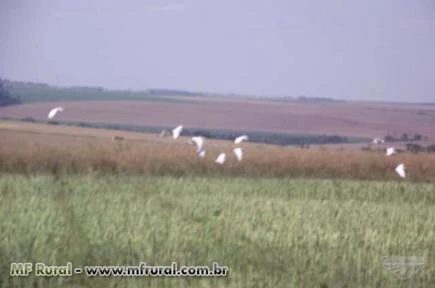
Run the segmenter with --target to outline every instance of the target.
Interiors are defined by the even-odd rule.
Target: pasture
[[[435,197],[435,155],[402,153],[394,157],[385,157],[384,153],[318,148],[304,149],[242,142],[244,160],[238,163],[230,151],[236,146],[230,141],[206,140],[207,155],[204,159],[197,158],[194,146],[183,136],[175,141],[169,137],[131,132],[2,121],[0,125],[0,255],[2,259],[0,287],[403,287],[433,287],[435,283],[434,249]],[[229,267],[229,276],[211,278],[189,277],[88,277],[83,274],[70,277],[9,277],[10,262],[43,262],[49,264],[63,265],[69,261],[80,267],[87,265],[137,265],[140,261],[152,265],[170,265],[174,260],[181,265],[210,265],[214,261]],[[407,278],[399,278],[383,267],[383,258],[390,256],[422,256],[428,262],[421,271]],[[393,170],[398,162],[406,162],[409,178],[400,180]],[[216,165],[213,160],[221,152],[226,152],[229,159],[223,166]],[[111,141],[114,135],[125,137],[123,141]]]
[[[75,266],[96,265],[137,265],[141,260],[151,265],[169,265],[173,260],[182,265],[210,265],[214,261],[229,267],[229,276],[221,278],[107,277],[87,277],[81,274],[70,277],[41,277],[11,278],[2,272],[1,287],[431,287],[435,285],[434,246],[435,197],[433,184],[415,184],[392,182],[247,178],[106,175],[102,176],[91,175],[55,177],[47,175],[34,176],[4,175],[0,180],[1,203],[0,216],[2,271],[8,271],[10,262],[41,262],[61,265],[70,260]],[[383,257],[393,255],[418,256],[429,261],[421,272],[407,279],[398,278],[383,267]]]

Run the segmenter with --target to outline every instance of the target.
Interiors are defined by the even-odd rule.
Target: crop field
[[[218,175],[232,177],[244,176],[249,177],[283,177],[328,178],[367,180],[384,180],[403,181],[395,174],[394,169],[399,163],[404,162],[408,170],[408,177],[406,181],[435,181],[435,155],[431,153],[402,153],[394,157],[386,157],[382,150],[372,152],[315,148],[307,149],[248,143],[241,143],[245,156],[242,162],[237,161],[232,151],[235,146],[231,141],[215,140],[206,140],[206,155],[204,159],[197,157],[194,144],[188,144],[188,138],[181,137],[175,141],[170,137],[162,137],[150,134],[127,132],[114,133],[108,130],[36,124],[0,121],[0,171],[7,173],[20,173],[47,172],[59,174],[66,173],[82,174],[90,171],[101,172],[183,176],[195,175],[200,176],[211,176]],[[213,162],[221,151],[228,155],[228,160],[222,167]],[[127,140],[119,141],[112,141],[112,135],[124,136]]]
[[[10,277],[4,272],[0,281],[1,287],[435,287],[434,252],[435,197],[433,184],[421,184],[335,180],[307,180],[284,178],[252,178],[101,175],[66,176],[59,178],[44,176],[3,175],[0,180],[0,232],[2,271],[8,271],[10,262],[40,262],[61,265],[71,261],[76,268],[91,265],[137,265],[140,261],[151,265],[169,265],[174,261],[181,265],[211,266],[212,261],[228,267],[229,275],[225,277],[90,277],[82,274],[69,277]],[[383,258],[395,255],[416,256],[426,259],[425,267],[418,273],[402,279],[383,267]]]
[[[206,140],[206,158],[197,158],[194,147],[185,136],[177,139],[150,134],[8,121],[0,121],[0,255],[2,259],[0,271],[9,271],[11,262],[41,262],[53,265],[64,265],[71,261],[75,267],[98,265],[133,266],[145,261],[148,265],[189,265],[211,266],[213,262],[229,267],[229,275],[225,277],[155,277],[87,276],[84,272],[70,277],[12,277],[6,272],[0,274],[0,287],[405,287],[435,287],[435,155],[424,153],[401,153],[394,157],[386,157],[383,151],[340,150],[331,148],[313,148],[307,149],[248,143],[241,143],[245,158],[239,163],[231,152],[235,145],[231,141]],[[424,267],[412,274],[408,266],[402,275],[396,275],[385,267],[385,257],[415,256],[425,260]],[[394,172],[394,167],[401,162],[406,163],[408,178],[400,179]],[[214,160],[220,152],[227,152],[228,160],[223,166],[217,165]],[[111,141],[115,134],[126,138],[121,141]]]
[[[435,107],[419,105],[389,105],[370,103],[335,103],[329,104],[289,102],[285,103],[247,100],[217,101],[192,97],[191,99],[172,101],[134,101],[130,100],[106,101],[63,101],[35,103],[28,103],[0,108],[0,117],[19,119],[30,117],[37,120],[46,120],[48,111],[55,106],[62,106],[66,109],[59,115],[58,120],[62,121],[90,123],[115,123],[129,125],[172,127],[182,124],[193,129],[211,129],[256,131],[303,134],[333,134],[356,137],[383,137],[388,134],[397,135],[419,133],[430,138],[435,139],[433,124],[435,120]]]

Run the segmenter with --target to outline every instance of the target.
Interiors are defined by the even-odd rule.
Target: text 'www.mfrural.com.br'
[[[222,266],[215,262],[212,265],[212,267],[206,266],[179,266],[178,263],[174,262],[169,266],[154,266],[148,265],[144,262],[139,263],[137,266],[97,266],[73,267],[73,263],[69,262],[64,266],[48,265],[38,262],[40,263],[11,263],[10,276],[26,276],[33,274],[36,276],[46,277],[61,276],[69,276],[81,274],[91,277],[108,277],[112,276],[117,277],[223,277],[228,276],[229,270],[227,266]]]

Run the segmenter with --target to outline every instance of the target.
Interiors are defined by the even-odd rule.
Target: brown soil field
[[[161,126],[174,127],[182,123],[186,128],[243,130],[248,131],[267,131],[310,134],[336,134],[350,136],[381,137],[387,134],[418,133],[435,139],[435,106],[368,103],[356,103],[350,102],[321,104],[309,103],[260,101],[252,100],[216,100],[205,98],[189,98],[187,103],[173,102],[127,101],[100,101],[43,103],[25,104],[0,108],[0,117],[8,117],[17,118],[32,117],[39,120],[45,120],[49,110],[56,106],[63,106],[66,110],[57,116],[59,121],[76,121],[92,123],[111,123],[150,126]]]
[[[60,173],[138,173],[146,175],[166,175],[187,176],[191,175],[212,176],[274,177],[305,178],[334,178],[368,180],[417,181],[435,181],[435,154],[419,153],[421,154],[401,153],[393,157],[386,157],[382,151],[374,152],[320,148],[312,148],[308,149],[249,143],[241,143],[245,158],[239,163],[232,152],[234,145],[232,141],[206,140],[206,157],[202,159],[196,155],[194,146],[188,143],[188,138],[182,137],[175,140],[169,137],[158,137],[157,135],[126,132],[121,133],[127,139],[120,141],[112,141],[111,136],[121,134],[106,130],[5,121],[0,121],[0,173],[52,173],[56,175]],[[406,165],[408,175],[406,179],[400,179],[393,170],[402,161]],[[227,162],[223,165],[218,165],[214,161],[220,152],[227,152]]]

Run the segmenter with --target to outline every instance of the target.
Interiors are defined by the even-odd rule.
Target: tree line
[[[20,98],[17,96],[16,95],[12,95],[9,91],[4,80],[0,78],[0,106],[4,106],[20,104],[21,102]]]

